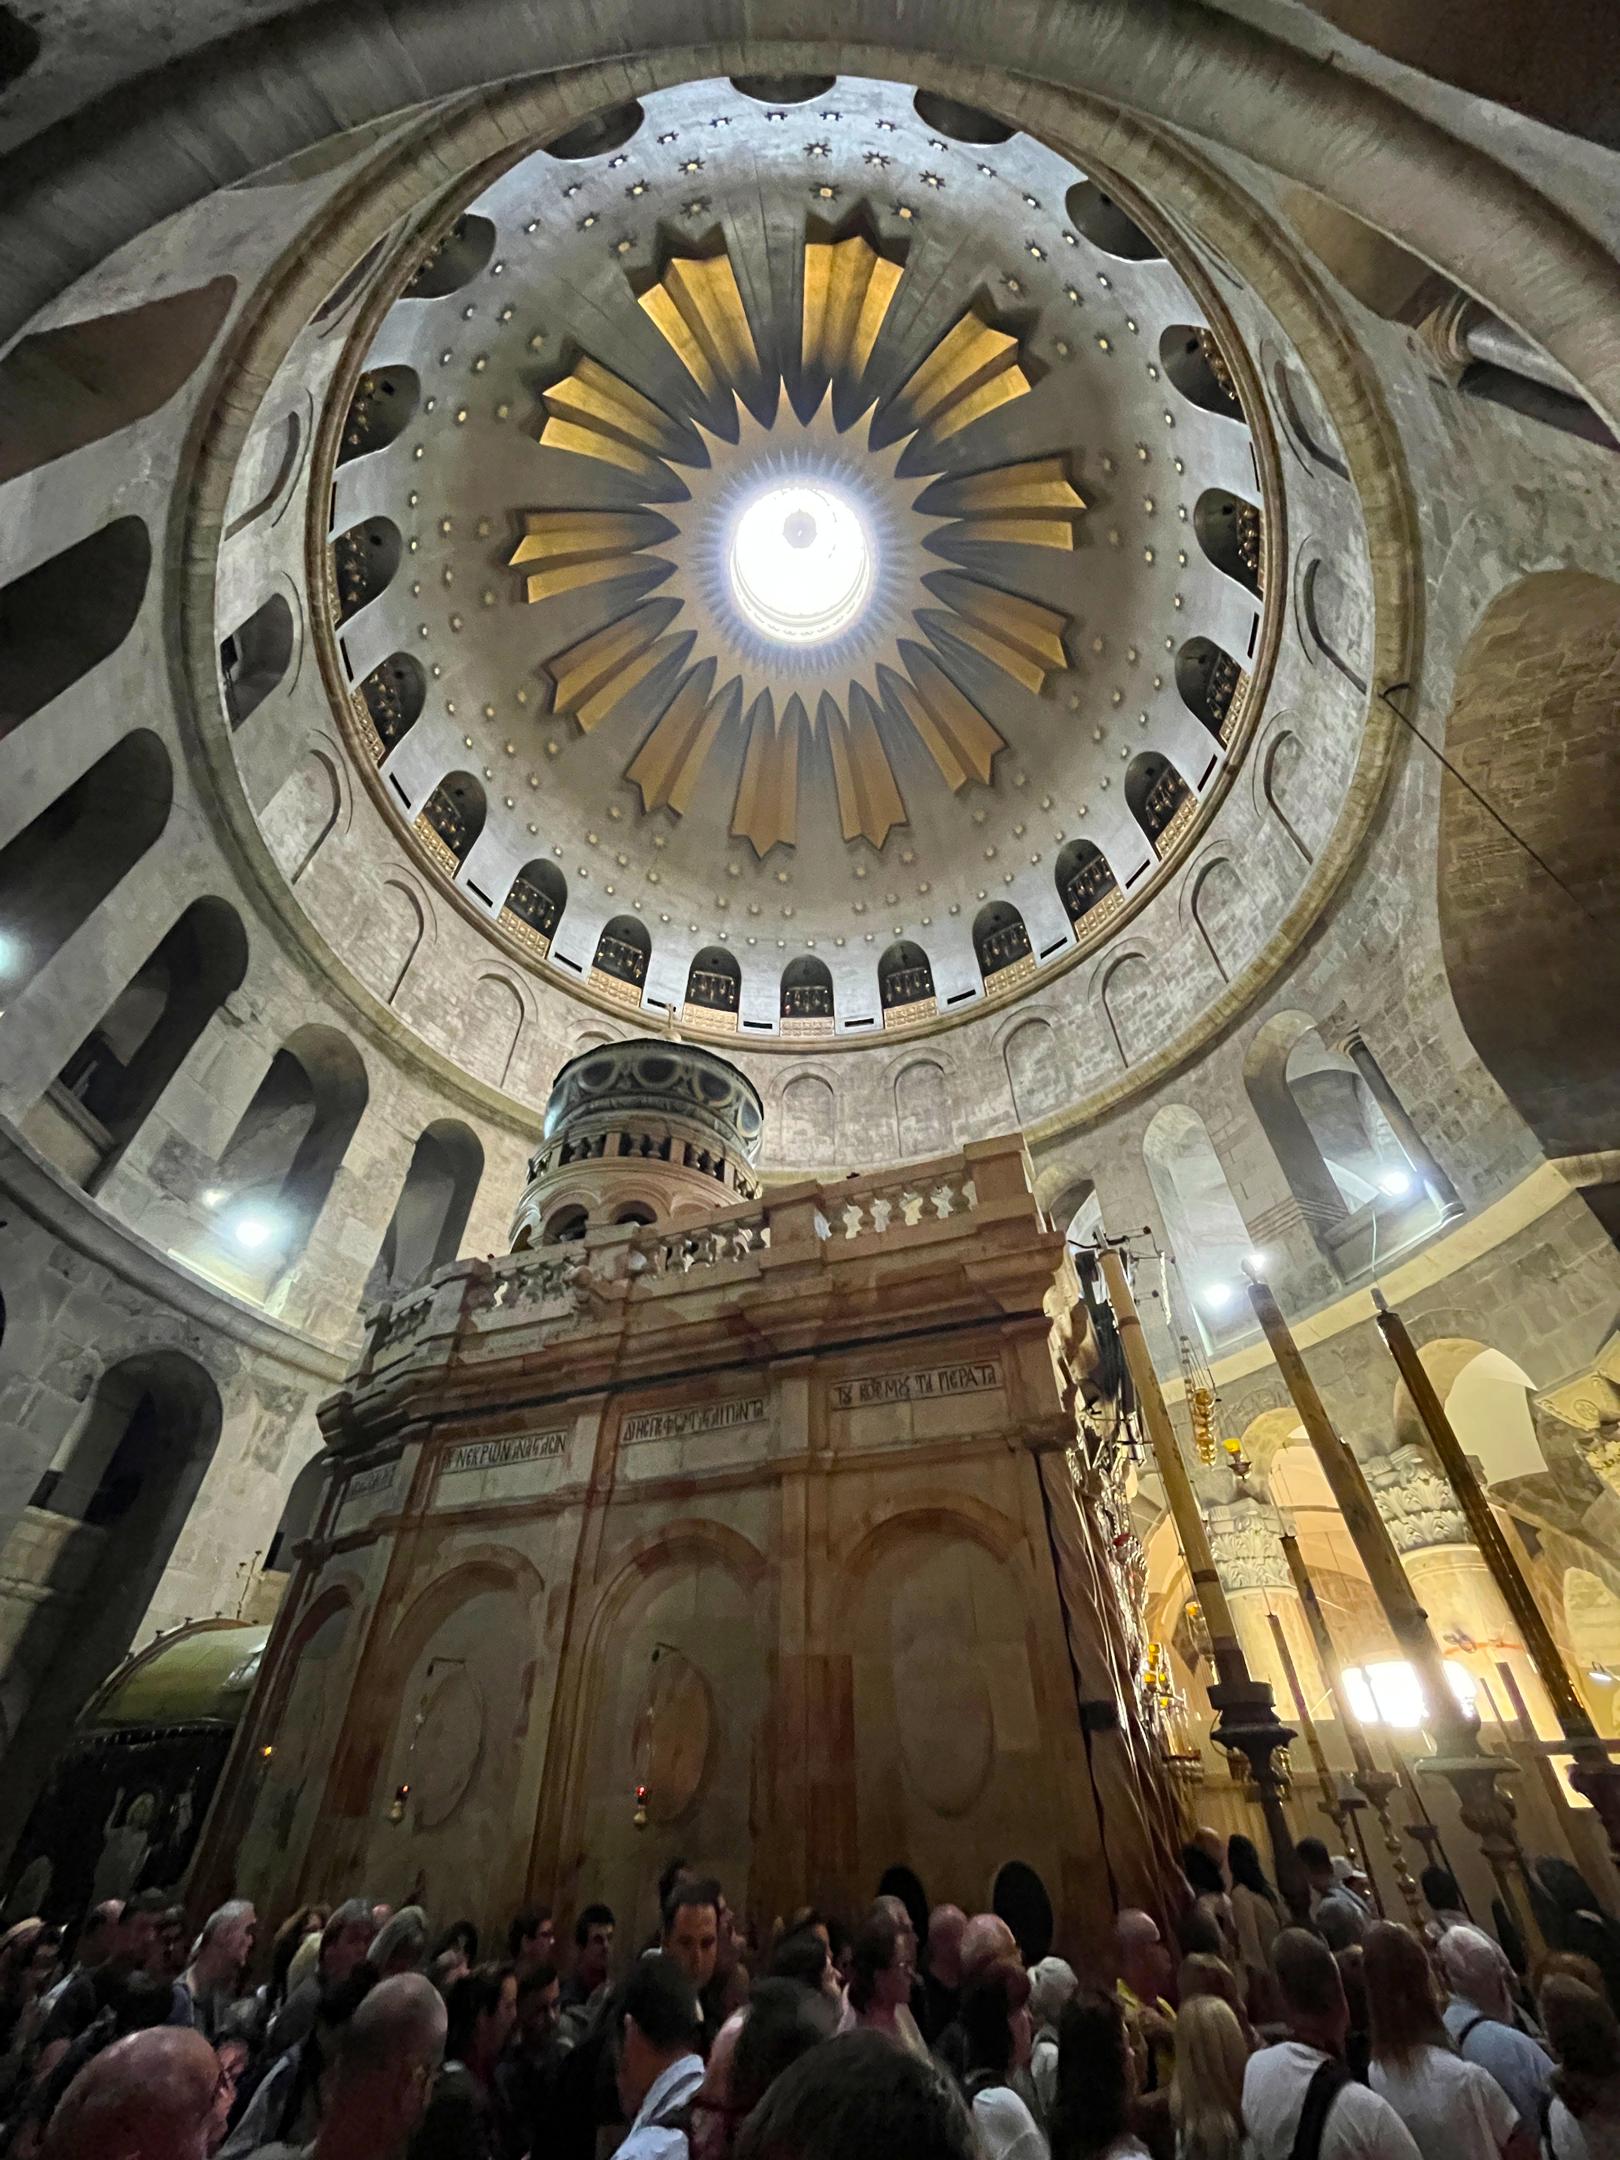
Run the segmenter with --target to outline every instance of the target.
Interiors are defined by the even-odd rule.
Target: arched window
[[[221,899],[195,901],[182,915],[65,1063],[55,1081],[21,1122],[32,1143],[79,1183],[93,1190],[139,1128],[225,998],[242,983],[248,959],[246,939],[234,908]]]
[[[878,963],[878,981],[880,1001],[886,1027],[902,1025],[932,1017],[935,1010],[935,987],[929,958],[921,946],[909,941],[900,941],[886,949]]]
[[[344,424],[337,460],[340,465],[384,448],[396,440],[414,414],[421,393],[418,374],[408,366],[398,365],[365,371],[358,380]]]
[[[1201,548],[1212,564],[1258,599],[1263,592],[1263,515],[1258,506],[1223,489],[1207,489],[1198,497],[1193,514],[1194,532]]]
[[[203,1195],[213,1214],[215,1260],[258,1296],[303,1252],[368,1100],[366,1071],[353,1045],[335,1029],[312,1024],[296,1031],[276,1054],[219,1159],[215,1177]]]
[[[1064,204],[1070,221],[1093,246],[1119,260],[1136,261],[1162,259],[1162,249],[1094,179],[1087,179],[1068,189]]]
[[[126,735],[0,851],[0,1014],[113,891],[166,826],[172,798],[172,773],[168,751],[156,733],[138,728]]]
[[[558,1209],[545,1225],[540,1242],[546,1246],[583,1241],[589,1226],[589,1217],[585,1207],[576,1203],[569,1203]]]
[[[591,982],[618,1002],[639,1006],[650,959],[650,935],[642,922],[633,916],[616,916],[607,923],[599,936],[591,972]]]
[[[1126,773],[1125,791],[1128,808],[1161,859],[1168,854],[1192,822],[1195,811],[1195,800],[1183,777],[1164,755],[1155,752],[1144,752],[1133,759]]]
[[[0,587],[0,739],[53,700],[119,648],[133,626],[144,599],[152,556],[148,529],[139,517],[121,517]]]
[[[1185,706],[1218,741],[1227,741],[1241,717],[1248,678],[1237,661],[1207,637],[1192,638],[1176,654],[1176,686]]]
[[[56,1516],[53,1590],[29,1611],[27,1660],[13,1659],[8,1679],[8,1708],[18,1719],[7,1753],[7,1774],[24,1790],[37,1789],[65,1746],[76,1718],[131,1645],[193,1505],[217,1443],[221,1422],[218,1390],[207,1372],[182,1353],[167,1349],[142,1353],[110,1366],[99,1378],[77,1428],[41,1480],[33,1504]]]
[[[487,219],[471,212],[462,218],[428,251],[400,295],[405,300],[428,300],[444,297],[460,289],[485,268],[492,256],[496,238],[496,227]]]
[[[446,775],[432,791],[414,820],[414,830],[430,857],[446,876],[453,880],[482,831],[486,814],[486,799],[482,785],[472,774],[460,770]]]
[[[332,541],[332,575],[337,593],[339,623],[346,623],[387,588],[399,569],[403,545],[398,528],[386,517],[373,517],[345,530]]]
[[[789,963],[783,972],[780,985],[780,1012],[785,1032],[830,1033],[834,1012],[833,984],[829,969],[819,959],[801,955]]]
[[[973,943],[986,992],[1005,988],[1035,972],[1032,948],[1021,912],[1009,902],[992,902],[981,908],[973,924]]]
[[[414,1287],[457,1257],[484,1166],[483,1148],[474,1132],[456,1120],[440,1120],[426,1128],[417,1141],[406,1177],[362,1294],[362,1305],[371,1306]]]
[[[1168,325],[1160,339],[1160,357],[1164,372],[1176,389],[1191,403],[1208,412],[1242,421],[1244,416],[1232,372],[1211,329],[1184,325]]]
[[[615,1225],[651,1226],[656,1222],[656,1216],[652,1207],[642,1202],[633,1202],[618,1208],[612,1219]]]
[[[698,1008],[709,1014],[736,1016],[740,1005],[741,969],[734,955],[722,947],[712,946],[703,949],[695,956],[690,966],[685,996],[685,1006]]]
[[[420,717],[426,698],[426,676],[420,664],[407,652],[395,652],[376,666],[357,687],[366,718],[361,724],[374,760],[380,764]]]
[[[567,900],[566,879],[554,863],[539,858],[526,863],[515,877],[499,916],[500,926],[519,943],[543,958],[548,951]]]
[[[295,651],[296,629],[292,610],[283,593],[273,593],[220,644],[220,665],[223,696],[233,730],[243,724],[286,677]]]
[[[1243,1287],[1243,1267],[1254,1243],[1202,1119],[1192,1109],[1173,1103],[1162,1107],[1150,1122],[1143,1140],[1143,1155],[1177,1271],[1182,1299],[1171,1315],[1179,1327],[1190,1309],[1208,1343],[1242,1330],[1252,1324]]]
[[[1066,844],[1057,857],[1054,869],[1054,883],[1069,919],[1077,928],[1084,923],[1089,931],[1097,929],[1123,905],[1119,887],[1107,859],[1094,843],[1079,838]]]

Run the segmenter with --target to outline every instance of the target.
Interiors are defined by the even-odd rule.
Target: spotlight
[[[1257,1277],[1264,1277],[1267,1261],[1265,1253],[1261,1251],[1251,1251],[1245,1257],[1245,1265],[1250,1274]]]
[[[203,1190],[200,1197],[202,1205],[211,1210],[219,1207],[228,1196],[226,1189],[218,1187],[210,1187]]]
[[[1217,1281],[1206,1285],[1204,1292],[1205,1302],[1211,1307],[1217,1309],[1225,1308],[1234,1294],[1231,1285],[1223,1281]]]
[[[247,1251],[259,1251],[271,1244],[277,1234],[277,1226],[271,1217],[261,1213],[246,1213],[236,1218],[231,1227],[232,1234],[237,1244]]]
[[[1588,1669],[1587,1677],[1596,1685],[1605,1686],[1612,1686],[1616,1684],[1615,1674],[1600,1663],[1594,1663]]]
[[[1392,1165],[1380,1171],[1378,1178],[1379,1189],[1388,1196],[1395,1198],[1404,1197],[1411,1189],[1413,1180],[1410,1172],[1403,1167]]]

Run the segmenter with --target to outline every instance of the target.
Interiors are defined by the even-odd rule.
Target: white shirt
[[[618,2149],[619,2160],[688,2160],[689,2141],[685,2129],[658,2124],[653,2118],[679,2110],[693,2098],[704,2079],[705,2067],[702,2058],[694,2052],[673,2062],[649,2088],[628,2134]]]
[[[1501,2085],[1486,2069],[1431,2044],[1415,2051],[1409,2063],[1399,2067],[1374,2060],[1369,2069],[1370,2088],[1387,2100],[1408,2128],[1425,2160],[1495,2160],[1516,2127],[1519,2113]]]
[[[1445,2007],[1442,2018],[1463,2059],[1480,2065],[1504,2088],[1532,2136],[1539,2136],[1542,2095],[1549,2089],[1553,2065],[1545,2051],[1524,2032],[1491,2016],[1482,2016],[1476,2005],[1454,1995]]]
[[[975,2125],[986,2160],[1048,2160],[1049,2148],[1025,2102],[1010,2086],[996,2085],[977,2093],[972,2104]]]
[[[1289,2160],[1308,2088],[1317,2069],[1327,2059],[1320,2051],[1293,2040],[1259,2050],[1247,2063],[1243,2091],[1243,2118],[1258,2160]],[[1388,2101],[1353,2081],[1338,2093],[1328,2114],[1321,2145],[1320,2160],[1421,2160],[1418,2146]]]

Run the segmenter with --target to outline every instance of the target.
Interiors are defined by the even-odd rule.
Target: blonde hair
[[[1180,2160],[1239,2160],[1243,2145],[1242,2092],[1248,2049],[1240,2023],[1230,2005],[1219,1996],[1207,1995],[1187,2000],[1178,2017],[1175,2036],[1175,2065],[1170,2094],[1170,2112],[1177,2131]]]

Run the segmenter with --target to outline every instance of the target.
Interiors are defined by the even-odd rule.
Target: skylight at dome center
[[[871,592],[874,564],[867,528],[849,499],[822,483],[801,481],[769,487],[754,498],[738,517],[731,536],[728,569],[733,596],[744,617],[760,634],[784,644],[811,645],[838,635],[855,621]]]

